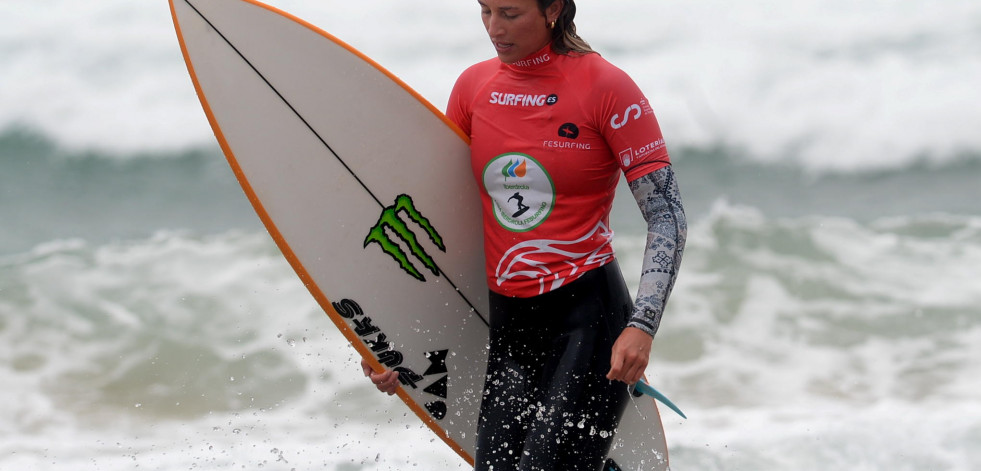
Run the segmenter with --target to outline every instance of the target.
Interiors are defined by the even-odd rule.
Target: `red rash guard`
[[[481,189],[486,267],[489,289],[506,296],[529,297],[551,291],[614,259],[609,216],[620,171],[630,182],[670,163],[659,125],[645,96],[626,74],[595,53],[560,55],[548,47],[514,64],[505,64],[496,58],[476,64],[465,71],[456,82],[446,113],[471,139],[471,160],[473,172]]]

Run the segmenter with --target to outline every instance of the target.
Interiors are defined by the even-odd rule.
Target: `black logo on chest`
[[[578,127],[573,123],[565,123],[560,126],[558,130],[558,136],[569,139],[576,139],[580,136],[580,131]]]

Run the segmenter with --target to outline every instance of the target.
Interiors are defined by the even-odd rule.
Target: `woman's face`
[[[536,0],[478,0],[484,25],[501,61],[507,63],[518,61],[540,50],[550,42],[552,32],[547,25],[557,18],[561,9],[562,1],[554,1],[543,14],[539,8]]]

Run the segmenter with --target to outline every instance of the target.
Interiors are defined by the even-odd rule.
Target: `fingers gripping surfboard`
[[[218,141],[241,186],[279,248],[325,312],[354,348],[378,370],[384,367],[400,371],[399,397],[430,429],[471,465],[486,360],[487,328],[487,289],[483,268],[478,190],[469,167],[468,140],[442,113],[381,66],[329,34],[293,16],[253,0],[170,0],[174,23],[190,76]],[[611,460],[625,470],[667,469],[667,453],[654,401],[635,400],[623,421]]]

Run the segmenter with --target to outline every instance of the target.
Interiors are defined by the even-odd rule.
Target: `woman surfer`
[[[575,33],[575,0],[478,0],[484,25],[498,56],[470,67],[459,78],[448,101],[447,116],[471,138],[471,165],[481,191],[486,268],[490,290],[490,348],[476,441],[475,470],[600,470],[629,397],[623,383],[634,384],[640,379],[648,363],[652,342],[679,269],[687,231],[680,195],[661,131],[649,102],[626,74],[606,61]],[[637,298],[632,303],[614,256],[609,218],[619,174],[624,174],[649,228]],[[364,370],[380,390],[393,394],[399,383],[395,371],[375,373],[363,362]]]

